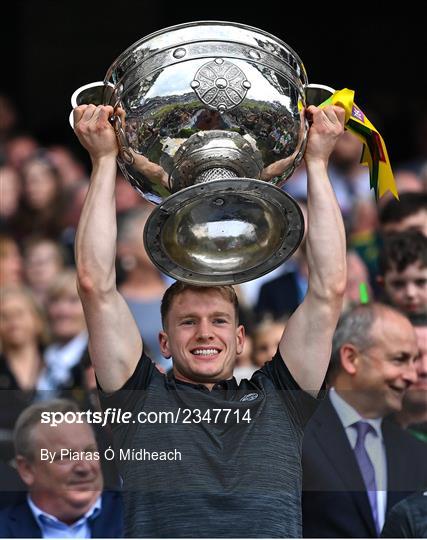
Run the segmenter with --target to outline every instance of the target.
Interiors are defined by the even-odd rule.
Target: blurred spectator
[[[17,243],[13,238],[5,234],[0,234],[0,287],[11,285],[22,284],[23,267],[21,254]]]
[[[337,143],[329,162],[328,170],[328,174],[346,223],[349,218],[356,199],[370,197],[370,190],[369,173],[368,169],[360,164],[360,160],[362,153],[362,144],[358,138],[349,131],[345,131],[341,136]],[[307,198],[307,179],[304,165],[301,165],[287,183],[285,191],[297,199],[302,198]]]
[[[378,270],[378,255],[381,244],[381,240],[378,229],[378,211],[377,206],[373,198],[365,198],[356,201],[349,223],[348,238],[348,249],[357,254],[366,266],[369,274],[369,283],[376,297],[380,289],[376,281]],[[349,279],[351,277],[348,272]]]
[[[35,399],[37,386],[43,369],[43,350],[48,338],[44,314],[29,291],[21,287],[8,287],[0,290],[0,340],[1,344],[0,367],[0,429],[3,433],[2,442],[2,451],[3,459],[12,457],[11,432],[16,419],[23,409]]]
[[[6,94],[0,93],[0,143],[6,141],[16,127],[18,121],[17,116],[17,112],[15,106],[11,100]]]
[[[422,317],[414,317],[412,320],[417,338],[419,353],[416,364],[416,368],[418,377],[417,381],[409,387],[404,397],[402,410],[395,417],[398,423],[419,439],[427,443],[427,314]]]
[[[83,386],[81,362],[87,348],[88,339],[83,310],[77,290],[75,270],[64,270],[56,278],[48,290],[47,297],[47,311],[52,337],[52,342],[45,350],[44,358],[46,367],[39,384],[40,390],[47,391],[49,396],[66,395],[75,391],[79,393]]]
[[[76,231],[82,209],[89,187],[88,181],[84,180],[75,184],[69,194],[69,199],[64,219],[64,230],[60,241],[67,247],[67,252],[71,257],[73,261],[74,253],[74,243]],[[152,208],[150,204],[143,198],[138,193],[122,175],[118,173],[115,191],[116,211],[119,218],[124,215],[130,210],[137,207],[147,207]]]
[[[259,300],[261,288],[264,284],[282,276],[286,274],[294,272],[297,267],[297,261],[305,239],[307,231],[307,224],[308,220],[307,215],[307,199],[297,199],[296,201],[303,214],[305,228],[304,229],[303,238],[299,248],[295,252],[292,257],[292,258],[283,263],[278,267],[270,272],[257,278],[244,283],[239,284],[238,289],[236,289],[238,296],[240,305],[249,309],[254,309]]]
[[[399,234],[391,235],[385,238],[383,247],[380,253],[378,281],[383,288],[387,302],[399,309],[407,315],[414,315],[427,313],[427,237],[416,231],[410,231]]]
[[[119,217],[132,209],[141,206],[145,206],[152,209],[152,207],[131,185],[124,177],[122,174],[118,174],[116,182],[115,193],[116,207],[116,211]]]
[[[253,334],[253,360],[258,369],[264,366],[265,362],[270,361],[277,353],[279,343],[282,337],[286,324],[284,321],[276,320],[270,318],[266,318],[257,325]]]
[[[18,133],[8,138],[5,144],[5,156],[6,164],[10,166],[18,172],[21,172],[23,164],[37,152],[39,145],[35,138],[29,134],[23,133]]]
[[[98,449],[93,431],[88,423],[62,423],[55,427],[41,422],[41,413],[77,413],[78,409],[73,403],[65,400],[56,400],[33,405],[23,412],[16,424],[14,435],[17,468],[22,479],[28,489],[28,497],[23,501],[0,511],[0,537],[11,538],[84,538],[99,537],[118,538],[122,536],[122,516],[121,499],[118,493],[102,493],[103,485]],[[43,459],[42,451],[47,451],[54,455],[54,459]],[[67,455],[62,453],[68,451]]]
[[[64,225],[70,229],[70,233],[67,233],[74,242],[75,233],[80,217],[81,212],[83,205],[85,199],[90,185],[86,182],[82,182],[78,184],[70,194],[65,216],[64,221]]]
[[[124,274],[123,279],[119,289],[128,304],[137,324],[144,342],[144,348],[150,351],[150,358],[167,371],[171,366],[171,361],[162,356],[160,349],[158,336],[162,328],[160,313],[160,305],[163,294],[166,289],[166,283],[161,273],[154,265],[147,254],[143,241],[143,229],[152,209],[151,205],[131,210],[125,215],[119,226],[117,251],[119,264]]]
[[[379,304],[356,306],[340,318],[334,337],[328,380],[332,387],[328,395],[307,424],[303,442],[303,537],[330,538],[378,538],[388,511],[409,492],[423,489],[427,484],[427,465],[425,445],[399,427],[386,416],[401,409],[404,393],[416,380],[415,364],[418,352],[414,331],[408,319],[393,308]]]
[[[63,270],[65,263],[65,252],[63,247],[58,243],[48,238],[38,237],[30,237],[25,241],[23,250],[24,256],[24,272],[26,281],[40,304],[45,305],[46,301],[47,291],[59,273]]]
[[[427,538],[427,490],[410,496],[401,501],[393,507],[387,519],[381,534],[381,538]]]
[[[421,169],[420,174],[420,176],[424,192],[427,192],[427,161]]]
[[[237,355],[236,360],[235,367],[233,371],[233,375],[239,385],[242,379],[250,379],[253,373],[258,369],[253,362],[253,337],[249,334],[245,333],[245,341],[242,353]]]
[[[408,193],[421,193],[425,191],[423,185],[422,178],[414,172],[404,169],[399,169],[394,172],[394,177],[399,197],[403,194]],[[394,198],[391,192],[387,192],[378,202],[378,205],[380,209],[384,207],[388,202]]]
[[[367,198],[359,199],[355,201],[351,216],[349,223],[349,236],[365,235],[374,232],[378,226],[378,210],[375,201],[372,196]]]
[[[308,281],[308,267],[306,257],[306,246],[303,241],[291,260],[287,262],[284,272],[280,275],[270,281],[266,281],[261,287],[258,300],[254,310],[259,320],[266,316],[270,316],[274,319],[278,319],[289,316],[293,313],[304,298],[307,291]]]
[[[89,182],[82,182],[76,186],[69,195],[67,207],[66,206],[63,222],[64,228],[61,237],[61,242],[64,246],[66,250],[68,260],[74,264],[74,245],[77,227],[83,206],[89,187]]]
[[[346,289],[343,304],[343,311],[351,308],[361,303],[360,291],[360,287],[362,283],[366,285],[369,298],[372,298],[372,291],[369,282],[369,275],[367,267],[359,255],[354,251],[348,251],[346,259],[347,263],[347,278]]]
[[[10,221],[16,212],[18,208],[21,191],[21,183],[19,175],[12,167],[6,166],[0,166],[0,228],[6,232],[10,232]]]
[[[413,172],[408,170],[402,169],[398,169],[394,174],[396,184],[399,195],[404,193],[411,192],[423,192],[423,187],[421,177]]]
[[[67,147],[60,145],[53,145],[48,148],[46,154],[49,159],[59,173],[62,188],[69,193],[80,184],[88,181],[86,170],[82,163],[78,161]]]
[[[39,153],[25,162],[22,169],[23,186],[20,206],[13,222],[14,235],[19,241],[34,233],[55,239],[59,238],[64,225],[63,220],[66,201],[62,190],[58,171],[48,159],[44,153]]]
[[[258,320],[262,320],[263,317],[268,316],[275,318],[285,317],[291,315],[302,301],[305,295],[307,286],[307,275],[305,272],[306,268],[305,264],[302,269],[294,259],[286,267],[287,271],[270,281],[266,281],[261,287],[258,300],[254,310]]]
[[[379,213],[380,229],[383,234],[388,234],[402,232],[410,229],[417,230],[427,236],[427,193],[408,192],[401,195],[399,200],[393,199],[386,203]]]

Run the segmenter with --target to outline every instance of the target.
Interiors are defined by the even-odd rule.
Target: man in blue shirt
[[[70,538],[121,537],[121,501],[118,494],[106,493],[102,495],[103,482],[97,446],[94,434],[90,426],[85,423],[63,423],[55,427],[41,422],[41,416],[43,412],[77,413],[77,408],[73,402],[65,400],[53,400],[35,404],[23,411],[16,424],[14,437],[17,468],[22,479],[28,488],[28,497],[19,503],[4,509],[0,514],[0,537],[8,538],[27,537],[56,538],[65,537]]]

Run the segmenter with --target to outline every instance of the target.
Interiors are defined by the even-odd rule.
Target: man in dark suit
[[[43,413],[76,414],[78,410],[74,403],[67,400],[52,400],[31,405],[21,413],[15,428],[14,439],[18,472],[28,489],[28,494],[24,499],[0,511],[0,538],[51,538],[55,537],[80,538],[103,537],[116,538],[122,536],[122,514],[121,499],[118,493],[102,492],[103,483],[99,455],[93,431],[87,423],[60,423],[55,427],[41,421]]]
[[[328,379],[332,386],[327,398],[310,420],[305,431],[303,447],[303,533],[305,537],[358,537],[371,538],[379,536],[388,510],[409,493],[427,486],[427,470],[426,447],[391,421],[383,418],[389,414],[400,410],[405,391],[416,379],[415,365],[418,352],[414,329],[406,318],[392,308],[378,304],[357,306],[341,318],[335,333]]]

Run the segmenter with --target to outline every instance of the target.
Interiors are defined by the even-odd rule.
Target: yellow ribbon
[[[385,143],[380,134],[362,111],[354,102],[354,91],[345,88],[337,91],[319,106],[335,105],[340,106],[345,110],[345,128],[355,134],[363,143],[363,150],[360,164],[369,166],[371,188],[375,189],[376,196],[382,197],[389,190],[397,200],[399,198]]]

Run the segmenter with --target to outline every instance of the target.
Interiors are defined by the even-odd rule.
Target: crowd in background
[[[0,295],[0,454],[3,464],[13,464],[13,431],[17,418],[31,404],[58,398],[72,399],[82,409],[99,408],[95,378],[87,348],[88,339],[82,306],[77,292],[73,247],[78,220],[89,182],[89,173],[69,148],[59,145],[45,147],[30,133],[19,130],[11,107],[0,107]],[[343,311],[348,311],[366,300],[382,302],[393,306],[406,315],[417,327],[426,326],[427,308],[427,163],[424,156],[413,156],[416,167],[406,168],[393,163],[400,201],[395,201],[389,193],[377,202],[370,188],[368,170],[360,165],[361,142],[349,132],[345,132],[332,156],[329,173],[346,225],[348,278]],[[161,328],[160,304],[163,293],[172,281],[152,264],[144,248],[142,230],[152,208],[120,175],[115,189],[118,219],[117,272],[119,290],[127,301],[140,329],[148,354],[164,373],[171,368],[171,362],[160,355],[158,333]],[[245,325],[247,338],[244,352],[238,357],[235,373],[236,379],[247,378],[274,355],[288,318],[298,307],[306,293],[308,278],[304,242],[293,257],[268,275],[236,287],[241,307],[241,322]],[[306,213],[306,177],[303,164],[288,181],[284,189],[296,199]],[[419,369],[419,376],[426,380],[427,335],[420,332],[420,349],[424,348],[424,363]],[[104,467],[105,485],[117,486],[118,482],[114,468]],[[416,435],[426,440],[427,414],[417,424]],[[100,229],[99,242],[104,237]]]

